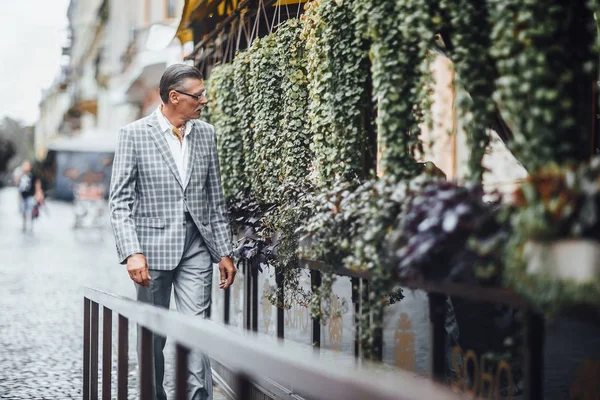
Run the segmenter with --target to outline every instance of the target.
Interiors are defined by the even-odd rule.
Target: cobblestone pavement
[[[61,399],[82,398],[83,287],[90,286],[129,297],[134,296],[134,288],[123,266],[117,264],[114,243],[108,223],[100,229],[73,229],[73,206],[68,203],[50,201],[35,225],[33,233],[21,233],[21,222],[18,212],[18,193],[12,188],[0,189],[0,399]],[[129,399],[137,398],[137,359],[135,351],[135,327],[130,325],[129,383]],[[167,390],[173,392],[173,367],[168,365],[166,380]],[[113,349],[113,393],[111,397],[115,399],[116,371],[116,349]],[[174,358],[173,345],[167,341],[166,357],[170,364]],[[225,399],[216,389],[215,400]],[[116,343],[116,330],[113,334],[113,343]]]

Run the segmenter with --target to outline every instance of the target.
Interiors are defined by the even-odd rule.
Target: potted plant
[[[581,284],[597,281],[600,275],[600,156],[577,168],[570,166],[549,165],[528,178],[515,192],[514,203],[516,209],[511,218],[514,231],[521,238],[523,260],[526,264],[526,272],[531,275],[544,275],[550,278],[557,278]]]

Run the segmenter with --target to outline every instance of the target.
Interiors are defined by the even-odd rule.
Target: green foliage
[[[515,134],[511,148],[528,169],[553,161],[563,162],[580,159],[589,139],[578,108],[575,83],[593,74],[593,54],[570,44],[573,8],[566,2],[543,3],[519,0],[454,1],[446,0],[316,0],[309,2],[303,19],[286,21],[275,33],[254,41],[249,49],[238,54],[231,65],[216,68],[208,86],[211,98],[205,117],[217,127],[226,194],[255,236],[244,243],[262,249],[264,262],[284,272],[285,288],[284,308],[299,295],[305,305],[307,293],[300,289],[297,251],[301,233],[306,237],[305,255],[329,264],[320,290],[312,293],[311,310],[325,319],[336,266],[370,271],[372,279],[361,327],[364,354],[376,353],[374,334],[381,328],[384,305],[392,299],[394,267],[388,258],[391,250],[383,247],[398,220],[410,182],[422,170],[414,158],[423,155],[420,131],[431,105],[432,76],[429,70],[434,37],[442,28],[449,33],[446,51],[454,61],[459,85],[469,94],[458,101],[462,123],[469,137],[471,178],[481,181],[484,170],[480,164],[489,144],[488,130],[496,113],[495,99]],[[371,125],[375,125],[384,178],[377,180],[365,161],[372,144],[367,136]],[[588,2],[591,9],[598,9],[596,0]],[[248,261],[255,255],[250,250],[247,254]],[[278,292],[270,297],[275,302]]]
[[[552,162],[561,163],[585,159],[589,154],[589,141],[585,113],[588,107],[579,107],[584,94],[579,86],[583,81],[592,82],[597,57],[580,45],[588,40],[592,44],[595,31],[592,15],[588,10],[581,10],[576,2],[544,2],[513,0],[490,0],[489,4],[491,19],[493,25],[491,54],[495,59],[499,74],[495,98],[513,129],[514,139],[510,147],[527,169],[533,170]],[[588,18],[581,21],[581,12]],[[581,27],[585,28],[575,34]],[[590,29],[585,30],[587,24]]]
[[[249,49],[238,54],[230,65],[216,67],[208,84],[210,99],[208,115],[218,130],[222,143],[219,147],[221,159],[228,160],[232,158],[227,152],[234,152],[234,160],[243,161],[226,167],[222,171],[224,183],[236,232],[246,233],[235,248],[239,257],[259,269],[264,264],[284,269],[286,301],[284,307],[301,295],[298,276],[298,235],[295,231],[301,217],[305,219],[304,196],[312,191],[309,181],[312,157],[311,146],[311,132],[308,128],[308,94],[304,42],[301,38],[302,24],[297,20],[289,20],[280,26],[276,33],[255,41]],[[273,302],[277,297],[277,293],[272,293]]]
[[[248,163],[252,173],[250,177],[252,197],[262,202],[269,203],[276,201],[278,188],[280,183],[281,153],[280,149],[284,141],[280,136],[282,118],[281,95],[281,69],[279,63],[276,38],[273,34],[254,41],[248,52],[250,63],[250,70],[248,85],[250,96],[245,103],[250,105],[253,111],[253,151],[249,154]]]
[[[331,269],[325,273],[320,291],[313,294],[311,311],[320,315],[322,319],[327,319],[331,313],[327,306],[327,301],[335,278],[336,268],[342,267],[351,270],[370,271],[370,288],[363,315],[360,319],[362,351],[367,358],[378,353],[377,342],[373,340],[378,329],[382,327],[384,306],[402,297],[401,293],[395,288],[394,269],[388,261],[386,244],[393,226],[400,211],[407,192],[412,185],[405,182],[396,182],[387,177],[382,179],[373,179],[361,183],[357,181],[340,183],[318,194],[313,201],[311,206],[312,212],[300,229],[304,236],[303,241],[308,246],[303,250],[305,257],[317,259],[326,263]]]
[[[251,94],[249,86],[250,72],[250,58],[247,51],[238,54],[233,61],[233,67],[234,91],[237,97],[237,100],[233,107],[237,123],[235,129],[236,140],[240,141],[243,145],[243,153],[244,163],[246,167],[246,180],[238,183],[237,198],[245,198],[249,196],[250,190],[250,178],[252,171],[250,168],[250,161],[254,150],[253,139],[254,134],[253,125],[254,120],[253,118],[254,112],[250,104]]]
[[[281,82],[281,128],[276,145],[280,153],[280,162],[279,179],[283,187],[296,186],[304,186],[308,180],[308,172],[311,168],[313,154],[310,148],[312,139],[310,130],[308,128],[308,117],[306,113],[308,106],[308,82],[305,61],[305,50],[304,43],[301,39],[302,26],[299,21],[294,19],[286,21],[276,32]],[[283,190],[284,195],[289,191]]]
[[[381,167],[386,173],[398,178],[405,178],[414,176],[418,170],[414,157],[418,152],[422,152],[422,144],[419,138],[420,131],[419,124],[424,122],[424,106],[429,93],[431,76],[428,69],[429,64],[427,54],[434,38],[433,19],[436,1],[426,0],[399,0],[395,1],[379,0],[353,2],[358,20],[364,35],[370,42],[371,73],[373,88],[373,98],[377,107],[377,117],[376,122],[380,149],[382,153]]]
[[[235,110],[236,105],[240,99],[235,91],[233,78],[235,65],[226,64],[215,67],[212,73],[209,94],[212,99],[208,109],[211,109],[210,118],[218,137],[218,150],[222,157],[221,168],[223,187],[226,197],[231,198],[237,197],[240,191],[244,190],[247,185],[248,176],[245,162],[243,141],[239,139],[238,128],[238,122]]]
[[[464,91],[462,96],[457,97],[457,108],[463,125],[467,133],[468,144],[470,151],[469,166],[472,179],[481,182],[484,171],[482,160],[489,145],[490,139],[488,132],[494,115],[495,107],[492,97],[495,89],[494,80],[496,74],[489,52],[491,45],[490,37],[491,29],[488,12],[488,4],[484,1],[454,0],[441,0],[441,6],[449,17],[448,28],[451,38],[451,46],[448,51],[458,73],[456,77],[456,83],[464,88],[468,95]]]
[[[337,181],[351,180],[364,175],[363,157],[366,146],[366,135],[364,127],[364,115],[368,102],[366,98],[365,86],[368,74],[367,63],[367,54],[359,34],[355,29],[355,23],[350,1],[318,0],[308,4],[308,9],[305,15],[305,29],[303,37],[306,41],[309,96],[310,100],[309,109],[310,128],[313,138],[314,165],[321,184],[329,185]]]

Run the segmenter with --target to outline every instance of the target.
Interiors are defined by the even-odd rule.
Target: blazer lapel
[[[192,128],[190,133],[188,137],[188,141],[189,151],[187,168],[186,175],[183,186],[184,190],[188,185],[192,175],[192,171],[196,162],[196,156],[199,139],[198,136],[198,129],[195,123],[196,122],[192,122]]]
[[[161,130],[156,115],[153,114],[148,121],[148,125],[150,126],[150,135],[158,149],[163,158],[166,163],[179,184],[184,188],[184,186],[179,175],[178,170],[164,134]]]

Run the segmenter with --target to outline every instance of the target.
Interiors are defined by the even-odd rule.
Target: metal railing
[[[460,399],[460,396],[437,384],[404,371],[387,369],[378,364],[366,363],[357,364],[352,367],[344,367],[332,360],[323,360],[316,354],[299,345],[274,339],[260,338],[248,331],[245,335],[232,332],[225,327],[209,321],[184,315],[90,288],[84,288],[84,362],[83,399],[98,400],[99,306],[103,308],[102,329],[102,399],[110,399],[112,387],[112,342],[113,312],[118,313],[117,390],[117,400],[127,399],[128,383],[128,326],[130,322],[141,326],[140,383],[140,400],[150,399],[152,394],[151,342],[153,333],[168,337],[176,343],[176,369],[175,373],[176,399],[182,400],[187,398],[187,363],[189,350],[199,350],[218,362],[230,368],[235,377],[235,389],[237,400],[251,399],[252,383],[263,377],[291,384],[301,396],[310,399],[342,399],[349,400],[380,399],[398,400],[402,399],[429,400]]]
[[[448,383],[446,330],[445,325],[447,314],[446,302],[448,297],[460,298],[476,303],[485,303],[507,306],[521,311],[524,331],[522,367],[525,399],[532,400],[544,399],[544,347],[545,323],[544,316],[533,308],[527,301],[509,290],[503,288],[481,287],[467,284],[406,281],[398,282],[403,288],[421,290],[427,293],[429,314],[429,339],[431,351],[429,363],[429,374],[432,380],[438,383]],[[243,328],[249,331],[258,331],[259,319],[258,307],[262,295],[258,289],[258,272],[243,263],[244,289],[244,317]],[[354,271],[341,268],[336,271],[336,275],[350,277],[352,282],[352,300],[357,316],[360,311],[363,299],[368,298],[370,276],[368,272]],[[323,270],[331,270],[323,262],[303,259],[300,263],[302,267],[310,271],[311,287],[318,288],[321,284],[321,274]],[[317,317],[311,320],[312,345],[317,354],[321,350],[321,322]],[[285,339],[284,309],[276,308],[276,327],[277,337]],[[231,293],[227,290],[224,294],[223,309],[223,318],[225,325],[230,323],[230,313]],[[379,328],[373,339],[378,343],[379,353],[374,356],[382,361],[383,333]],[[354,342],[354,357],[361,359],[360,340],[355,331]],[[280,274],[276,273],[276,285],[279,296],[283,296],[283,284]],[[507,397],[512,398],[514,394]]]

